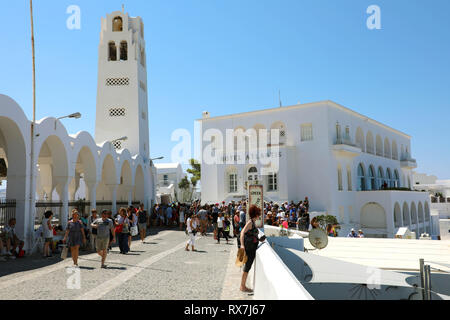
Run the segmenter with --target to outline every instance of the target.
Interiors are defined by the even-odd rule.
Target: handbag
[[[122,233],[123,228],[123,224],[119,224],[121,225],[117,225],[115,228],[115,233]]]
[[[61,259],[64,260],[67,258],[68,252],[68,246],[66,245],[62,245],[63,247],[61,253]]]
[[[130,229],[131,236],[133,236],[133,237],[137,235],[138,234],[138,230],[137,226],[132,226]]]
[[[247,263],[248,257],[247,256],[244,248],[240,248],[237,253],[237,255],[236,259],[235,264],[237,267],[241,267]]]

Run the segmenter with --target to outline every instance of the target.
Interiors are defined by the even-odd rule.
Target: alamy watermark
[[[80,30],[81,28],[81,10],[79,6],[75,5],[71,5],[67,7],[66,13],[70,15],[67,19],[66,21],[66,25],[69,30]]]
[[[377,5],[370,5],[367,9],[366,13],[370,15],[367,19],[366,24],[368,29],[371,30],[375,30],[373,29],[380,30],[381,28],[381,10],[379,6]]]
[[[81,269],[77,267],[68,267],[67,269],[66,267],[66,272],[69,276],[70,275],[67,279],[66,284],[66,288],[70,290],[80,290],[81,288]]]

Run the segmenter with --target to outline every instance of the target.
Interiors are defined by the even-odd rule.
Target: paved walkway
[[[196,243],[197,253],[183,250],[187,239],[185,231],[152,229],[144,244],[137,240],[133,242],[130,254],[121,255],[117,247],[113,248],[106,261],[107,269],[100,269],[100,257],[96,254],[85,254],[79,258],[79,272],[72,269],[72,261],[70,257],[64,261],[57,257],[46,259],[35,256],[0,263],[0,300],[46,299],[115,300],[211,300],[228,299],[232,300],[251,299],[252,297],[239,291],[241,272],[234,264],[237,251],[236,239],[232,239],[228,245],[224,241],[217,245],[211,234],[206,237],[199,237]],[[253,274],[249,274],[248,286],[252,287]],[[76,275],[80,275],[78,284]]]

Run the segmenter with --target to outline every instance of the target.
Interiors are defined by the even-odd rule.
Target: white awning
[[[307,253],[293,249],[287,249],[292,253],[300,257],[310,268],[312,270],[313,276],[310,282],[313,283],[342,283],[369,284],[375,285],[377,284],[391,286],[412,287],[406,281],[406,279],[412,276],[410,275],[400,273],[352,263],[317,255],[311,252]]]

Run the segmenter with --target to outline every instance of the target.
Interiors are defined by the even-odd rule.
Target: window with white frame
[[[342,171],[341,167],[338,167],[338,190],[341,191],[343,190],[342,175]]]
[[[278,190],[277,181],[277,175],[276,173],[272,173],[268,175],[268,182],[267,187],[268,191],[276,191]]]
[[[237,191],[237,175],[236,173],[232,173],[230,174],[229,175],[229,193],[236,193]]]
[[[306,123],[301,125],[301,141],[311,141],[313,140],[313,136],[312,123]]]

